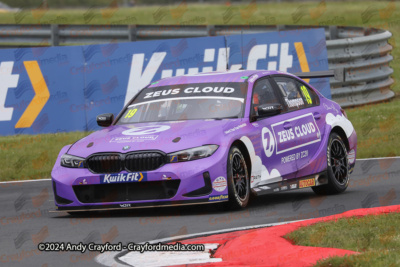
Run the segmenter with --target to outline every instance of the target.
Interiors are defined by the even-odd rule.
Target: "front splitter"
[[[132,204],[128,203],[124,204],[116,204],[99,206],[99,205],[86,206],[72,207],[59,207],[55,210],[48,211],[54,213],[67,212],[80,212],[97,211],[120,210],[139,209],[148,208],[167,207],[184,206],[191,205],[208,204],[212,204],[226,202],[229,200],[215,201],[205,201],[202,199],[200,200],[185,201],[163,202],[157,202],[138,204]],[[122,207],[119,205],[129,205],[131,206]]]

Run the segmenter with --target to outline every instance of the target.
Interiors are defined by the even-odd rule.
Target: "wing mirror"
[[[258,118],[265,117],[267,117],[279,114],[282,112],[283,108],[281,104],[277,103],[273,103],[271,104],[263,104],[258,106]]]
[[[114,119],[114,115],[111,113],[105,113],[107,114],[102,114],[97,116],[96,121],[97,119],[97,124],[102,127],[107,127],[111,125]]]

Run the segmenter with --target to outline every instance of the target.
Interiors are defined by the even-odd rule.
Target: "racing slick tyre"
[[[328,184],[316,187],[312,187],[312,189],[316,194],[321,195],[336,194],[344,192],[347,188],[349,183],[348,160],[346,147],[341,137],[334,132],[330,134],[327,149],[327,168]]]
[[[246,207],[249,201],[250,195],[250,187],[249,176],[247,167],[245,159],[241,152],[236,146],[232,146],[230,149],[227,162],[227,170],[228,192],[229,200],[225,207],[229,209],[234,210],[240,209]]]

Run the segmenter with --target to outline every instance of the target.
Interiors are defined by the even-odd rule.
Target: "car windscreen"
[[[230,118],[238,118],[243,117],[247,87],[247,83],[220,83],[209,83],[187,84],[147,88],[143,90],[138,94],[119,119],[117,124],[127,124],[143,122],[178,121],[183,120],[219,119]]]

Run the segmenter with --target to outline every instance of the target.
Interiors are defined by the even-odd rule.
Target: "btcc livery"
[[[219,203],[226,208],[237,209],[246,207],[251,196],[307,188],[311,188],[316,194],[332,194],[344,192],[349,185],[349,177],[355,166],[357,135],[344,110],[336,103],[326,98],[304,80],[308,78],[339,76],[333,71],[293,74],[276,71],[240,70],[236,71],[204,73],[167,78],[154,82],[136,94],[115,119],[112,113],[98,115],[97,124],[105,128],[61,149],[52,172],[52,180],[56,206],[58,210],[70,212],[110,209],[118,209],[212,203]]]

